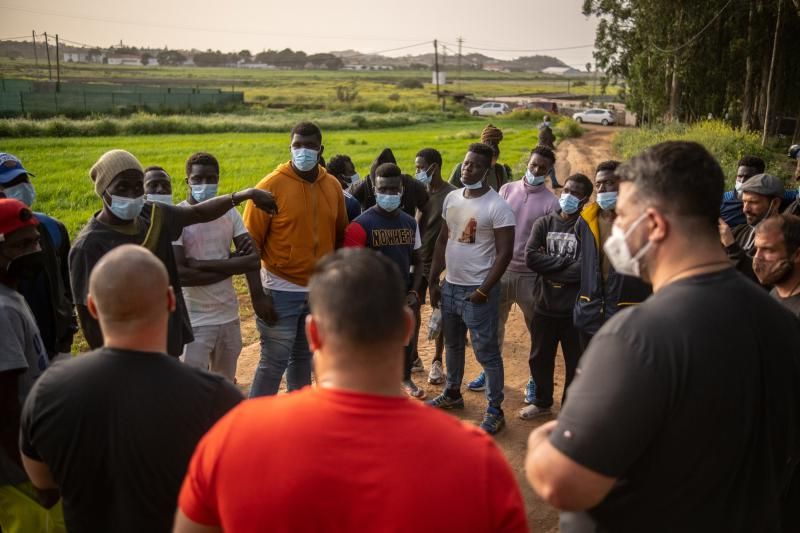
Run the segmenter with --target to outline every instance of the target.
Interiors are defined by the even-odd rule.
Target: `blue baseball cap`
[[[30,176],[35,177],[35,175],[27,171],[23,166],[20,160],[14,155],[7,153],[0,153],[0,185],[8,183],[17,177],[22,174],[27,174]]]

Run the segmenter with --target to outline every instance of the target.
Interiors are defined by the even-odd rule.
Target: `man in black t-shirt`
[[[756,252],[753,258],[753,269],[761,284],[765,286],[773,286],[770,294],[796,316],[800,317],[800,217],[784,214],[770,217],[757,226],[755,232],[755,244]]]
[[[170,531],[180,486],[196,443],[215,422],[242,399],[241,393],[223,377],[194,368],[165,355],[168,332],[168,316],[176,307],[176,292],[170,287],[167,269],[153,254],[139,246],[123,245],[103,256],[90,276],[87,310],[100,321],[105,335],[104,347],[86,355],[54,364],[37,380],[24,405],[21,417],[20,444],[25,468],[34,486],[40,489],[61,489],[65,522],[70,532],[111,532]]]
[[[146,202],[144,195],[144,175],[141,163],[131,154],[123,150],[113,150],[104,154],[91,169],[90,174],[96,193],[103,201],[103,208],[92,217],[76,239],[69,254],[69,266],[72,290],[81,327],[90,348],[96,349],[103,345],[103,335],[96,320],[87,310],[88,283],[92,269],[107,252],[123,244],[136,244],[146,247],[162,261],[167,269],[172,287],[176,296],[176,311],[169,316],[169,335],[167,353],[177,358],[183,353],[183,346],[193,340],[191,325],[183,298],[173,252],[172,242],[178,239],[186,226],[215,220],[243,201],[252,200],[256,206],[268,211],[273,211],[277,208],[271,193],[252,188],[215,198],[189,206],[175,206],[157,202]]]
[[[670,141],[649,148],[616,171],[621,178],[615,223],[604,248],[616,271],[651,281],[655,294],[639,306],[619,312],[600,329],[585,352],[558,420],[541,426],[530,435],[525,472],[535,491],[562,510],[560,530],[566,533],[589,531],[723,531],[727,532],[780,531],[788,525],[781,512],[797,512],[798,505],[787,497],[800,454],[798,439],[800,431],[800,322],[759,288],[734,270],[719,242],[717,222],[724,179],[719,165],[700,144]]]

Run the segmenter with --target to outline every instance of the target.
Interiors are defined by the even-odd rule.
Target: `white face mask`
[[[641,259],[648,252],[652,246],[652,241],[648,241],[633,257],[627,242],[627,238],[646,217],[646,213],[642,213],[625,232],[617,225],[613,224],[611,234],[605,243],[603,248],[613,268],[620,274],[639,278],[641,277]]]
[[[171,205],[173,204],[173,199],[172,194],[146,194],[146,201],[163,203]]]

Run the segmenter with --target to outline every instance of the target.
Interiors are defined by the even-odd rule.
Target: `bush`
[[[396,93],[393,93],[387,96],[388,100],[393,101],[399,101],[400,99],[400,95]]]
[[[405,89],[424,89],[424,84],[420,80],[412,78],[401,79],[397,84],[397,87]]]
[[[570,118],[563,118],[563,117],[558,120],[554,126],[553,131],[557,139],[557,140],[580,137],[583,134],[584,130],[578,123]]]
[[[702,121],[690,125],[684,124],[663,125],[649,128],[627,129],[619,133],[614,140],[614,149],[622,158],[627,159],[641,152],[646,148],[658,143],[670,140],[681,140],[698,142],[706,147],[719,162],[725,175],[728,187],[733,185],[736,164],[743,155],[754,155],[764,159],[770,172],[777,174],[785,178],[789,175],[781,168],[785,155],[772,152],[761,147],[760,136],[756,133],[734,128],[721,121]]]

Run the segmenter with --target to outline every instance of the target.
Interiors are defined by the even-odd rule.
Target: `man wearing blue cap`
[[[31,310],[38,326],[45,349],[51,359],[61,354],[70,352],[74,334],[78,329],[71,292],[68,268],[68,257],[70,249],[70,242],[66,228],[59,220],[39,212],[34,212],[40,223],[37,227],[40,235],[40,243],[44,258],[44,267],[35,277],[21,281],[18,288]],[[35,200],[36,194],[29,177],[36,177],[26,170],[19,159],[12,154],[0,153],[0,190],[6,197],[19,200],[30,208]]]

